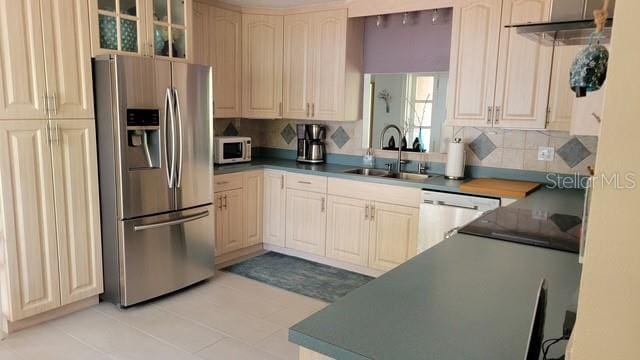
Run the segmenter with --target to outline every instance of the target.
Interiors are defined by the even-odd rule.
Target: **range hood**
[[[603,0],[551,0],[551,7],[550,22],[544,22],[516,24],[505,25],[505,27],[515,29],[519,34],[548,46],[561,45],[582,45],[588,43],[589,38],[595,29],[595,25],[593,19],[593,11],[602,8]],[[601,43],[608,43],[611,35],[611,27],[613,23],[613,15],[615,4],[615,0],[610,0],[609,5],[609,16],[602,36],[599,38]]]

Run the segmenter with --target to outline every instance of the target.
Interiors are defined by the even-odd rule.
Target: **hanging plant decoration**
[[[390,106],[391,98],[392,98],[388,90],[387,89],[383,89],[385,90],[380,91],[377,97],[385,102],[385,107],[386,113],[390,113]]]
[[[570,87],[576,93],[576,97],[584,97],[589,92],[596,91],[600,89],[604,83],[606,78],[609,53],[606,47],[600,44],[599,39],[603,36],[603,32],[608,16],[608,10],[609,0],[605,0],[602,9],[594,11],[594,21],[597,27],[590,37],[588,46],[579,53],[573,63],[570,70]]]

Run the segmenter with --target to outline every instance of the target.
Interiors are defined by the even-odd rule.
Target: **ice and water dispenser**
[[[130,170],[142,170],[147,169],[160,168],[161,155],[160,126],[160,115],[158,109],[127,109],[127,135],[128,139],[127,154],[127,163]]]

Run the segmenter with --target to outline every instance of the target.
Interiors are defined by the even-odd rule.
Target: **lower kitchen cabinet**
[[[287,189],[286,202],[286,233],[285,246],[288,248],[318,255],[325,255],[326,213],[326,194],[300,190],[291,189]]]
[[[358,265],[364,266],[368,266],[368,256],[371,221],[370,217],[371,203],[364,200],[329,195],[327,203],[327,223],[326,246],[326,256],[330,258]]]
[[[4,318],[11,323],[81,300],[100,294],[103,290],[96,140],[95,121],[91,120],[40,120],[6,121],[0,122],[0,186],[3,213],[0,219],[0,255],[4,260],[0,267],[2,289],[0,293]]]
[[[245,229],[245,233],[244,237],[246,241],[246,246],[256,245],[262,243],[263,229],[263,188],[264,184],[263,175],[263,171],[257,171],[253,172],[248,172],[244,174],[244,190],[245,194],[244,201]]]
[[[369,247],[369,267],[383,271],[387,271],[401,264],[417,254],[417,246],[419,210],[415,208],[384,203],[375,202],[371,211],[371,221],[372,221],[370,242]]]
[[[220,255],[243,248],[245,246],[244,235],[244,210],[243,189],[236,189],[215,193],[216,216],[215,218],[216,234],[215,245],[216,251],[216,255]]]
[[[264,185],[263,189],[264,193],[263,202],[263,243],[283,247],[285,246],[285,227],[286,213],[285,209],[286,203],[286,191],[285,187],[286,181],[286,172],[273,170],[264,170]]]

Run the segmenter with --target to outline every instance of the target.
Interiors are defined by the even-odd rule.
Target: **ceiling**
[[[238,6],[245,7],[273,8],[283,8],[301,6],[334,2],[336,0],[222,0],[222,2]]]

